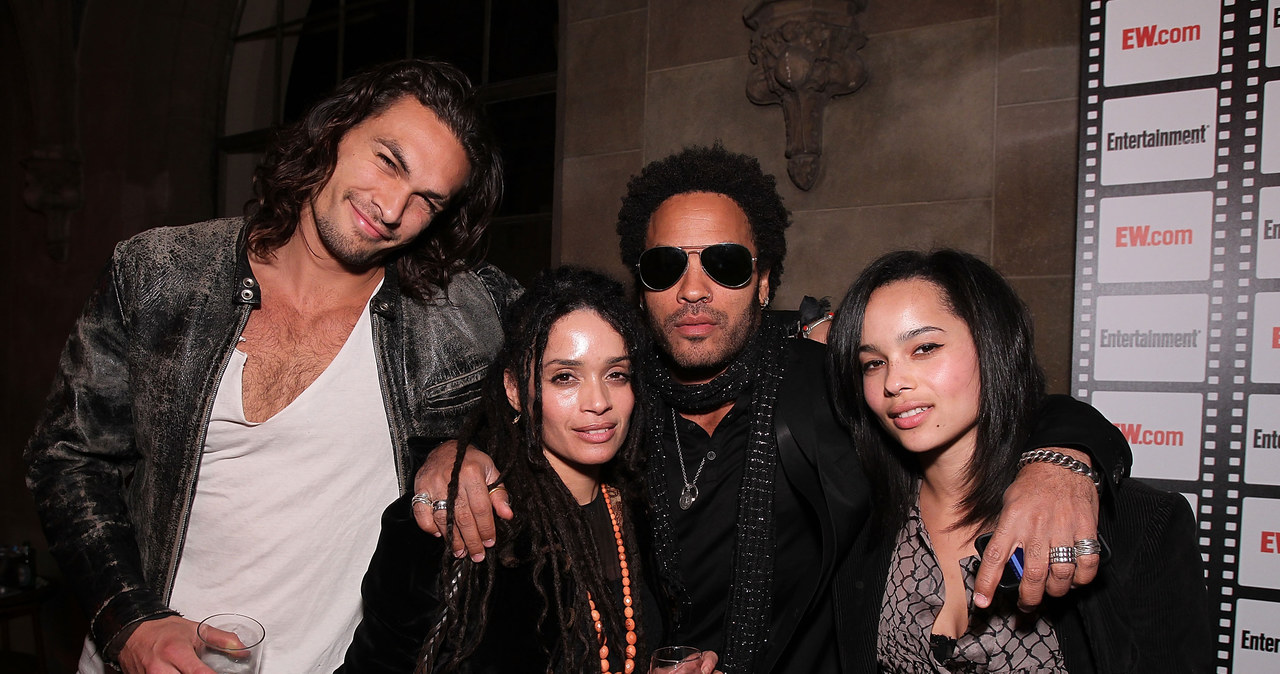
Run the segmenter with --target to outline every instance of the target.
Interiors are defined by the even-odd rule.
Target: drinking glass
[[[231,613],[222,613],[209,616],[198,624],[197,633],[201,642],[199,650],[200,661],[219,674],[258,674],[261,667],[265,629],[258,621],[248,616]],[[242,647],[226,645],[225,635],[219,635],[214,630],[233,633],[241,642]]]
[[[702,652],[695,647],[681,646],[660,647],[654,651],[651,661],[650,674],[698,674]]]

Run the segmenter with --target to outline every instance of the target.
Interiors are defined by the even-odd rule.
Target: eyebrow
[[[563,359],[554,359],[543,363],[544,368],[555,365],[564,366],[583,366],[583,361]],[[609,360],[606,364],[613,365],[630,361],[630,356],[620,356]]]
[[[923,326],[903,332],[899,334],[896,339],[896,343],[905,342],[924,334],[936,332],[946,332],[942,329],[934,326]],[[858,347],[858,353],[864,353],[873,352],[879,350],[874,345],[864,344]]]
[[[401,145],[395,139],[378,137],[374,140],[387,148],[400,165],[406,175],[411,176],[412,172],[411,166],[406,159]],[[438,202],[437,207],[442,207],[446,205],[449,199],[448,195],[441,194],[430,190],[426,190],[420,193],[434,202]]]

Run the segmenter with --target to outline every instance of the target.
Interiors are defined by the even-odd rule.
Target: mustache
[[[662,322],[664,328],[670,329],[674,329],[680,321],[688,317],[705,315],[709,317],[718,324],[726,324],[728,317],[726,313],[717,309],[698,303],[682,306],[678,311],[677,311],[665,317]]]

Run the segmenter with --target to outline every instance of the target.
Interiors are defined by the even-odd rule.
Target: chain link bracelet
[[[1094,484],[1096,489],[1101,493],[1101,477],[1090,466],[1065,454],[1047,449],[1037,449],[1023,452],[1019,461],[1019,469],[1029,464],[1043,462],[1062,467],[1089,478]]]

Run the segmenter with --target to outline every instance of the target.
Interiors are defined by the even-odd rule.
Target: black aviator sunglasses
[[[646,250],[642,253],[636,266],[641,282],[649,291],[664,291],[679,281],[687,269],[690,253],[697,253],[704,271],[717,284],[731,289],[742,288],[750,282],[754,269],[755,258],[746,246],[735,243],[717,243],[712,245],[683,247],[669,246],[657,246]]]

